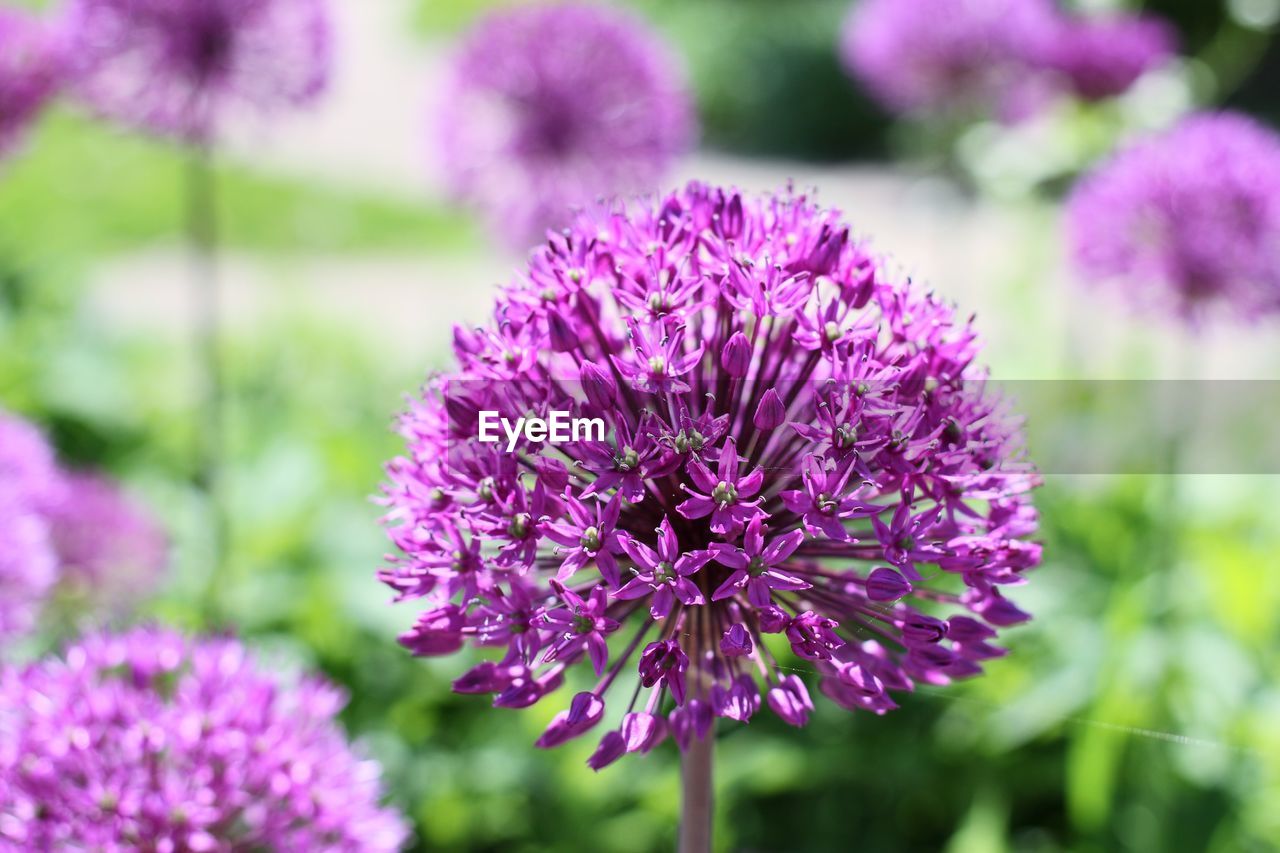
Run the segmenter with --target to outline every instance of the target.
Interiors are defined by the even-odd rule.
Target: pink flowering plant
[[[0,8],[0,159],[8,156],[21,142],[27,130],[62,83],[65,70],[65,52],[61,33],[43,23],[35,15],[7,7]]]
[[[112,615],[128,613],[141,599],[155,591],[163,578],[169,559],[169,538],[156,517],[116,483],[97,472],[65,470],[60,473],[61,495],[45,514],[49,527],[50,538],[58,558],[61,587],[70,604],[82,610],[91,605],[93,610]]]
[[[984,661],[1005,654],[993,641],[999,630],[1029,618],[1003,592],[1040,561],[1030,492],[1038,478],[1025,460],[1017,423],[984,385],[974,330],[947,305],[866,252],[837,214],[793,193],[755,198],[696,183],[653,202],[590,210],[532,254],[526,271],[502,291],[489,325],[455,329],[456,370],[432,377],[399,422],[408,450],[388,465],[385,523],[398,552],[380,575],[400,599],[421,599],[425,609],[400,642],[416,656],[449,655],[469,645],[494,652],[455,681],[457,692],[492,695],[496,707],[525,708],[557,691],[571,666],[584,665],[594,676],[593,686],[568,698],[537,744],[553,747],[604,725],[590,765],[597,770],[632,752],[648,752],[669,733],[685,750],[707,737],[717,717],[746,723],[764,706],[791,725],[804,725],[813,709],[811,684],[840,706],[883,714],[918,683],[940,684],[979,673]],[[481,439],[494,412],[510,423],[560,412],[603,425],[603,434],[557,442],[528,427],[508,442]]]
[[[0,652],[12,641],[30,633],[38,623],[40,612],[59,579],[58,557],[47,517],[48,508],[63,499],[63,489],[54,452],[38,428],[24,419],[0,409]]]
[[[90,633],[61,655],[0,670],[0,850],[91,850],[214,851],[268,850],[391,851],[402,849],[409,831],[401,815],[382,805],[381,768],[349,743],[336,719],[347,697],[328,681],[276,673],[262,664],[239,642],[226,638],[191,639],[166,628],[135,628],[123,633]]]
[[[431,124],[442,174],[452,194],[481,213],[494,233],[507,245],[522,250],[540,238],[547,228],[560,225],[573,208],[613,194],[653,190],[695,140],[696,126],[692,97],[679,60],[660,35],[633,14],[610,4],[571,2],[504,5],[484,16],[459,44],[438,96]]]
[[[0,409],[0,652],[10,643],[50,626],[51,605],[59,605],[66,619],[73,623],[125,616],[158,587],[168,563],[168,537],[156,518],[109,479],[99,473],[64,469],[58,462],[53,448],[36,424]]]
[[[324,0],[71,0],[67,16],[72,45],[74,81],[80,97],[98,113],[158,135],[167,135],[198,144],[208,144],[229,114],[265,114],[312,104],[328,86],[333,42],[327,4]]]
[[[1051,0],[864,0],[853,5],[840,35],[840,54],[847,71],[889,111],[919,117],[974,117],[989,114],[1014,123],[1039,113],[1060,96],[1067,95],[1089,103],[1123,95],[1146,73],[1169,64],[1176,50],[1176,36],[1171,26],[1155,16],[1118,12],[1089,14],[1065,10]]]
[[[1193,113],[1168,129],[1136,139],[1097,166],[1077,183],[1067,200],[1065,223],[1074,266],[1085,281],[1121,292],[1137,309],[1174,316],[1196,329],[1217,316],[1250,320],[1280,312],[1280,134],[1244,114],[1225,111]]]

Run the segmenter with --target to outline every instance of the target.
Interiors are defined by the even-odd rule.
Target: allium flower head
[[[107,610],[118,610],[136,601],[154,589],[168,556],[168,538],[153,516],[110,481],[99,475],[83,472],[69,472],[64,477],[61,497],[46,513],[59,562],[62,586],[90,596],[98,607]]]
[[[20,493],[0,483],[0,644],[28,633],[34,625],[38,614],[57,578],[56,563],[45,520]]]
[[[0,8],[0,157],[9,152],[17,142],[23,132],[60,83],[64,57],[55,34],[38,19],[29,14],[8,8]]]
[[[330,32],[327,0],[73,0],[70,19],[79,90],[88,103],[102,113],[149,130],[193,140],[207,140],[226,112],[265,113],[309,104],[326,88],[330,64]]]
[[[1081,180],[1067,203],[1067,224],[1072,253],[1079,270],[1090,279],[1124,288],[1143,306],[1162,304],[1183,318],[1194,321],[1214,306],[1243,317],[1280,310],[1280,135],[1237,113],[1193,115],[1170,129],[1141,140],[1123,150]]]
[[[56,563],[44,510],[60,496],[59,483],[52,450],[36,427],[21,419],[0,410],[0,644],[30,631],[43,604],[56,580]]]
[[[1062,21],[1054,38],[1046,40],[1042,59],[1046,67],[1061,74],[1074,93],[1085,100],[1099,100],[1124,93],[1145,73],[1169,61],[1175,52],[1176,40],[1172,28],[1162,20],[1148,16],[1134,15],[1110,15],[1067,19]]]
[[[1038,97],[1036,75],[1029,72],[1056,26],[1057,12],[1048,0],[865,0],[855,5],[845,25],[840,46],[845,66],[887,107],[901,113],[995,112],[1010,118],[1021,117]]]
[[[43,510],[59,499],[63,488],[53,449],[39,429],[28,421],[0,409],[0,490],[12,491],[20,495],[36,509]]]
[[[242,646],[231,639],[189,640],[166,630],[136,629],[122,635],[91,635],[59,657],[5,672],[0,679],[0,839],[23,849],[182,850],[395,850],[405,841],[406,829],[399,815],[380,806],[379,766],[354,754],[335,718],[345,701],[339,690],[317,679],[288,684],[260,667]]]
[[[492,693],[499,707],[527,707],[559,688],[572,668],[591,682],[557,716],[538,744],[550,747],[610,721],[591,765],[598,769],[627,752],[646,751],[670,731],[682,746],[706,734],[715,716],[746,721],[766,705],[788,723],[803,725],[812,707],[807,671],[836,704],[882,713],[896,706],[891,694],[978,673],[981,661],[1004,653],[990,642],[999,628],[1028,619],[1001,591],[1039,561],[1039,546],[1024,540],[1037,526],[1028,494],[1037,477],[1023,458],[1018,430],[974,366],[976,336],[945,304],[892,272],[855,242],[839,216],[792,194],[755,199],[693,183],[651,204],[590,210],[532,255],[527,271],[501,294],[490,325],[455,330],[456,371],[432,379],[401,420],[409,452],[389,465],[387,526],[400,554],[380,576],[403,598],[424,598],[427,608],[401,642],[418,655],[450,654],[467,644],[499,651],[454,682],[460,693]],[[499,443],[480,440],[480,426],[533,414],[554,423],[557,412],[602,426],[551,443],[535,428]]]
[[[522,248],[539,240],[547,228],[568,223],[571,206],[592,202],[600,196],[654,188],[676,156],[690,145],[694,132],[693,109],[675,58],[646,24],[620,9],[583,3],[556,3],[499,9],[486,16],[467,37],[455,59],[435,118],[443,168],[454,194],[479,208],[512,245]]]

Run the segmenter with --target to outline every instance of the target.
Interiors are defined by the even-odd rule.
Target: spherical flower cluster
[[[1001,591],[1039,561],[1039,546],[1024,539],[1037,527],[1029,493],[1037,477],[1022,455],[1019,431],[974,365],[976,335],[943,302],[893,274],[855,242],[839,216],[791,193],[756,199],[693,183],[681,192],[628,209],[592,208],[532,255],[527,272],[501,293],[491,324],[454,333],[458,370],[432,379],[401,420],[408,452],[388,465],[386,525],[400,554],[380,575],[401,598],[424,598],[428,607],[400,641],[416,655],[447,655],[468,644],[500,650],[454,682],[460,693],[493,693],[496,707],[526,707],[559,688],[571,666],[586,659],[596,682],[572,699],[537,743],[554,747],[605,720],[610,688],[621,679],[611,725],[589,763],[598,770],[627,752],[646,751],[670,731],[682,746],[707,733],[715,717],[746,721],[765,704],[789,724],[804,725],[813,706],[802,672],[815,669],[823,693],[845,708],[883,712],[896,707],[891,694],[975,674],[983,661],[1004,653],[991,642],[999,629],[1029,618]],[[522,416],[565,425],[560,412],[575,425],[552,443],[546,426],[511,428]],[[515,436],[494,443],[487,428],[502,421]]]
[[[1067,227],[1074,261],[1085,278],[1125,288],[1142,307],[1162,306],[1193,323],[1215,306],[1244,318],[1280,310],[1280,136],[1243,115],[1218,113],[1192,115],[1168,130],[1142,139],[1118,153],[1080,181],[1067,202]]]
[[[0,157],[12,150],[26,128],[58,86],[62,78],[64,57],[55,32],[30,14],[7,8],[0,8]]]
[[[0,490],[11,491],[22,495],[34,508],[43,511],[60,499],[63,488],[53,448],[35,425],[0,408]]]
[[[100,475],[63,470],[58,466],[53,449],[34,425],[0,410],[0,643],[31,631],[42,606],[54,592],[76,594],[78,610],[97,616],[123,611],[153,589],[167,560],[167,538],[153,517]]]
[[[91,598],[96,608],[108,611],[124,610],[154,588],[168,560],[168,536],[150,513],[127,495],[114,483],[98,474],[83,472],[66,472],[62,478],[62,494],[46,513],[61,572],[60,582],[67,591]]]
[[[57,579],[56,560],[44,509],[58,499],[60,485],[52,450],[37,429],[25,421],[0,411],[0,644],[29,632]]]
[[[891,110],[904,113],[994,112],[1018,119],[1039,103],[1041,93],[1037,76],[1028,73],[1057,27],[1057,13],[1049,0],[866,0],[855,5],[842,33],[841,52],[846,68]]]
[[[92,635],[69,649],[64,657],[6,671],[0,679],[0,839],[23,849],[180,850],[395,850],[404,842],[407,827],[397,814],[380,806],[379,766],[354,754],[335,718],[345,701],[337,689],[317,679],[291,684],[262,669],[244,647],[231,639],[189,640],[166,630],[137,629],[122,635]]]
[[[539,241],[547,228],[566,225],[572,207],[609,195],[653,188],[678,155],[691,144],[694,134],[693,109],[675,58],[657,36],[632,15],[618,9],[582,3],[559,3],[501,9],[486,16],[465,40],[452,64],[435,119],[442,165],[452,193],[477,207],[511,246],[522,248]]]
[[[1175,46],[1171,28],[1151,17],[1118,14],[1092,17],[1067,14],[1049,0],[865,0],[854,7],[842,34],[842,55],[847,69],[890,109],[908,114],[994,113],[1005,119],[1023,119],[1064,89],[1085,100],[1098,100],[1123,93],[1144,73],[1168,60]]]
[[[0,644],[27,633],[32,629],[40,609],[57,579],[56,562],[44,519],[14,490],[0,486]]]
[[[1174,54],[1176,39],[1173,30],[1165,21],[1148,16],[1118,14],[1062,20],[1055,37],[1045,42],[1042,62],[1045,67],[1059,74],[1075,95],[1085,100],[1100,100],[1123,94],[1145,73],[1168,62]]]
[[[309,104],[324,90],[328,79],[331,47],[328,8],[325,0],[72,0],[70,27],[80,95],[98,112],[154,132],[178,136],[191,141],[208,141],[225,112],[240,111],[262,113]]]

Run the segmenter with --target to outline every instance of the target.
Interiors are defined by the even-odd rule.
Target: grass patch
[[[6,244],[46,255],[84,257],[177,240],[182,226],[184,153],[178,146],[121,131],[62,110],[52,112],[28,141],[27,148],[5,164],[0,176],[0,237]],[[416,203],[300,179],[266,175],[231,162],[217,168],[224,243],[235,248],[275,252],[396,250],[419,251],[466,251],[480,244],[475,228],[465,216],[428,199]]]

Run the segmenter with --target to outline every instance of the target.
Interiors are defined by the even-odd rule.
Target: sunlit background
[[[414,821],[417,850],[670,850],[677,814],[677,754],[672,744],[596,774],[584,767],[593,739],[543,752],[530,746],[560,704],[507,712],[448,688],[470,659],[413,660],[394,640],[414,618],[414,606],[393,607],[374,575],[388,547],[374,502],[383,463],[401,450],[391,419],[429,370],[447,365],[452,323],[483,320],[495,288],[523,262],[448,197],[433,146],[433,106],[453,44],[491,3],[484,0],[336,0],[334,84],[313,109],[264,122],[237,120],[217,154],[229,428],[230,568],[223,594],[236,631],[269,656],[323,671],[351,692],[344,725],[384,765],[391,802]],[[970,683],[921,690],[888,716],[853,715],[821,700],[811,726],[795,730],[764,713],[723,739],[717,755],[717,845],[723,850],[1260,851],[1280,849],[1280,484],[1277,476],[1049,475],[1038,496],[1046,558],[1018,599],[1036,618],[1006,635],[1013,653]],[[1280,122],[1278,0],[1161,0],[1144,5],[1178,27],[1181,56],[1106,104],[1063,103],[1014,126],[991,119],[938,124],[890,117],[841,69],[836,42],[848,0],[641,0],[631,6],[670,41],[695,87],[701,140],[666,183],[694,178],[756,190],[814,186],[820,202],[842,208],[861,236],[977,317],[994,377],[1006,379],[1121,378],[1274,378],[1280,365],[1280,326],[1212,323],[1196,331],[1131,311],[1122,298],[1080,285],[1065,260],[1060,198],[1075,176],[1131,134],[1167,125],[1196,106],[1224,105]],[[203,629],[208,542],[202,498],[192,485],[200,388],[182,214],[183,150],[110,125],[60,101],[0,170],[0,404],[41,424],[66,462],[110,471],[161,518],[172,539],[171,564],[157,593],[129,618]],[[25,659],[62,643],[78,620],[73,609],[47,613],[40,634],[10,653]]]

